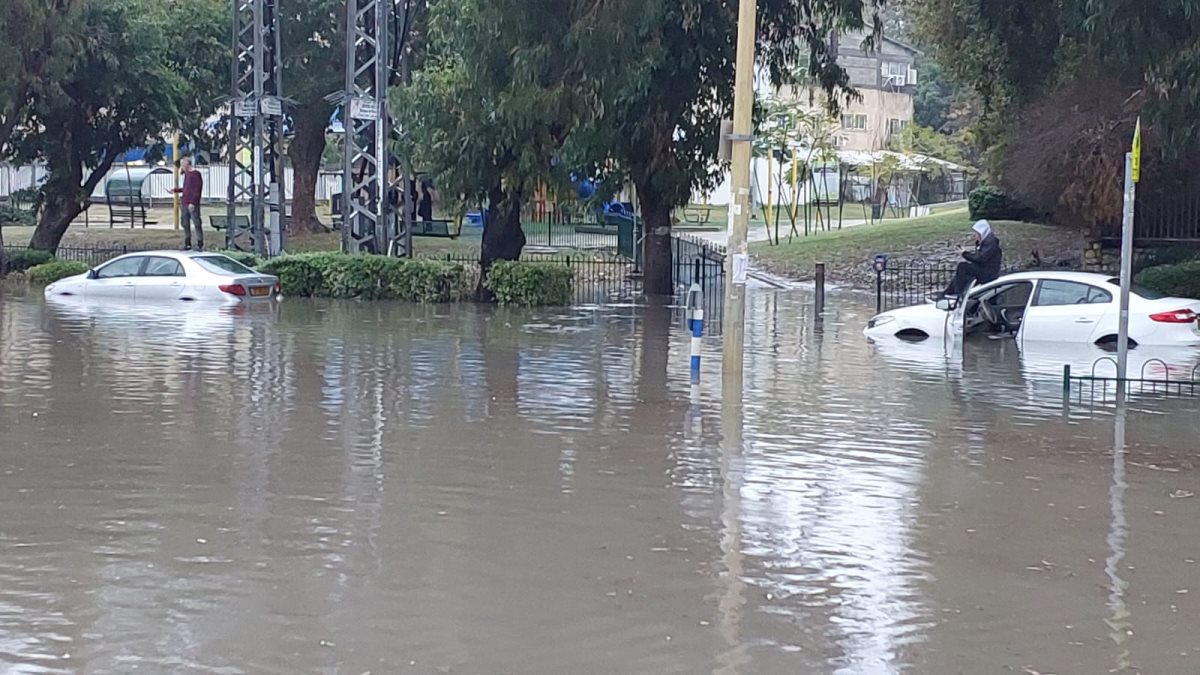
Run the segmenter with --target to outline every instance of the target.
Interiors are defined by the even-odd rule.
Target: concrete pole
[[[730,206],[724,329],[723,371],[727,374],[741,374],[743,369],[744,345],[745,299],[748,258],[748,232],[751,213],[751,189],[750,176],[752,149],[752,112],[754,100],[753,73],[756,40],[757,0],[740,0],[739,4],[733,123],[731,180],[732,202]]]
[[[1120,273],[1120,305],[1118,339],[1118,359],[1119,397],[1123,399],[1124,390],[1123,385],[1128,376],[1128,329],[1133,256],[1134,222],[1134,210],[1136,195],[1136,188],[1133,169],[1134,161],[1134,153],[1126,153],[1125,180]]]

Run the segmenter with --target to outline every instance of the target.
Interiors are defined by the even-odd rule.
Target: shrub
[[[545,262],[500,261],[493,264],[490,269],[484,286],[495,295],[498,303],[505,305],[540,306],[562,306],[571,304],[573,297],[573,272],[568,266]]]
[[[284,295],[329,297],[342,299],[393,300],[421,303],[455,302],[466,297],[469,291],[467,269],[460,264],[428,259],[404,259],[366,255],[350,255],[338,253],[307,253],[279,257],[268,261],[260,267],[261,271],[279,276]]]
[[[82,274],[88,271],[89,267],[84,263],[76,261],[54,260],[31,267],[25,272],[30,283],[46,285],[71,276]]]
[[[1151,289],[1171,296],[1191,298],[1200,298],[1200,260],[1196,260],[1173,265],[1162,265],[1145,270],[1136,276],[1136,282]]]
[[[311,261],[311,255],[287,255],[274,258],[259,266],[259,271],[273,275],[279,278],[283,294],[289,296],[310,297],[318,294],[321,288],[322,282],[321,270]]]
[[[47,251],[35,249],[7,249],[7,269],[9,273],[18,272],[23,272],[32,267],[44,264],[53,260],[53,255]]]
[[[246,266],[256,270],[265,263],[262,258],[252,253],[234,250],[226,250],[218,252],[233,259]]]
[[[981,186],[971,191],[968,201],[970,217],[974,220],[986,219],[991,220],[1024,220],[1032,215],[1029,209],[1019,204],[998,188],[991,186]]]
[[[1151,268],[1164,265],[1175,265],[1200,259],[1200,250],[1183,246],[1173,246],[1150,249],[1135,258],[1134,271],[1138,273]]]
[[[9,224],[28,226],[33,226],[36,222],[35,214],[30,210],[17,208],[10,205],[0,205],[0,225]]]

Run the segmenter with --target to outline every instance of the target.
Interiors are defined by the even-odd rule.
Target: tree
[[[392,103],[406,136],[402,153],[412,157],[436,174],[443,197],[463,204],[487,204],[480,263],[484,277],[494,261],[519,259],[525,240],[520,221],[522,204],[539,185],[565,186],[571,174],[559,153],[571,132],[587,123],[595,112],[593,100],[604,80],[584,68],[584,56],[596,48],[593,26],[609,10],[599,0],[441,0],[430,9],[428,59],[409,85],[396,89]]]
[[[1147,158],[1146,174],[1176,174],[1167,164],[1188,165],[1200,151],[1200,121],[1193,112],[1200,101],[1200,9],[1194,0],[1160,3],[1141,3],[1124,0],[1036,0],[1018,3],[998,3],[981,0],[908,0],[916,15],[916,32],[956,80],[972,87],[981,97],[983,117],[978,129],[980,142],[990,150],[1001,183],[1013,196],[1067,224],[1093,224],[1120,221],[1122,163],[1137,115],[1145,116],[1147,149],[1159,151]]]
[[[636,187],[644,225],[643,251],[645,292],[649,295],[673,294],[671,235],[673,210],[687,204],[694,191],[712,189],[718,177],[716,157],[721,121],[732,114],[737,3],[720,0],[625,0],[624,11],[605,27],[606,49],[622,54],[623,62],[611,84],[603,90],[600,119],[586,138],[587,148],[582,154],[595,160],[594,166],[614,179],[628,180]],[[807,56],[809,77],[825,91],[827,105],[836,109],[842,96],[851,93],[848,76],[836,62],[829,42],[834,31],[873,28],[872,35],[879,34],[878,0],[759,0],[757,59],[775,84],[790,80],[794,64]]]
[[[81,4],[77,24],[69,28],[74,49],[59,48],[68,41],[57,40],[48,67],[47,85],[35,93],[12,137],[9,154],[23,161],[46,161],[49,176],[41,192],[42,212],[30,246],[54,251],[71,222],[87,207],[87,199],[123,151],[145,144],[159,142],[164,128],[197,125],[199,119],[213,111],[228,65],[226,50],[221,48],[227,32],[227,5],[220,0],[194,0],[188,3],[164,3],[153,0],[109,0]]]
[[[289,232],[319,232],[325,229],[316,214],[316,188],[326,144],[326,132],[335,107],[324,97],[344,87],[345,69],[346,11],[345,0],[297,0],[281,4],[280,38],[283,62],[284,94],[298,103],[288,112],[292,120],[292,135],[286,149],[293,169],[292,203]]]

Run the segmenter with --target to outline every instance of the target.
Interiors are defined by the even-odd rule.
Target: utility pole
[[[754,62],[756,38],[757,0],[739,0],[734,108],[732,133],[728,139],[732,145],[731,186],[732,190],[728,230],[727,278],[723,330],[724,336],[723,373],[740,376],[743,370],[744,345],[745,303],[748,257],[748,235],[751,207],[752,112],[754,100]],[[725,379],[727,386],[734,386],[735,382]]]

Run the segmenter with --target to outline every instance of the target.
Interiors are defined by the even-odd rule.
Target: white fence
[[[19,191],[40,185],[46,178],[47,172],[44,165],[18,166],[0,164],[0,198],[6,198]],[[213,202],[223,202],[227,200],[229,170],[227,165],[218,164],[198,167],[204,181],[203,200]],[[170,174],[155,174],[148,177],[143,186],[143,194],[150,202],[171,200],[171,191],[174,186],[174,176]],[[342,189],[342,172],[323,172],[318,176],[316,196],[317,201],[329,201],[334,193],[340,193]],[[294,171],[287,167],[284,179],[284,199],[291,199]],[[105,198],[105,181],[101,181],[92,194],[93,201],[103,202]],[[111,170],[108,177],[119,176],[126,168],[119,164]]]

